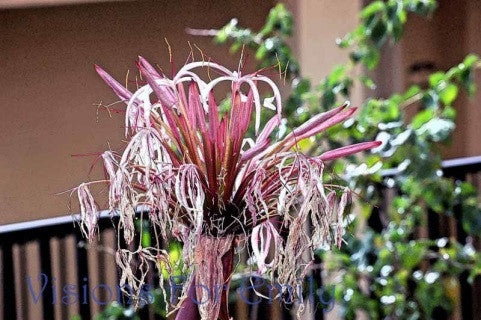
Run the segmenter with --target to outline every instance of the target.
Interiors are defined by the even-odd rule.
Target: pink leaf
[[[351,155],[358,152],[374,148],[378,146],[383,142],[379,141],[373,141],[371,142],[365,142],[351,145],[332,150],[326,152],[319,156],[319,159],[323,161],[327,161]]]
[[[344,109],[350,104],[346,103],[341,106],[328,111],[317,115],[313,117],[309,120],[297,128],[293,130],[292,135],[300,136],[301,135],[315,128],[321,124],[328,119],[333,117],[335,115],[344,110]]]
[[[177,99],[175,98],[173,90],[169,86],[157,83],[159,79],[162,79],[152,66],[143,58],[139,56],[139,60],[137,63],[138,68],[143,76],[163,105],[170,107],[175,104]]]
[[[104,81],[105,82],[109,85],[119,98],[123,101],[128,102],[130,99],[132,95],[133,94],[118,82],[104,70],[99,66],[95,64],[95,70]]]
[[[258,141],[262,141],[268,138],[274,129],[279,126],[281,120],[281,116],[277,114],[269,120],[266,124],[264,128],[260,134],[257,140]]]

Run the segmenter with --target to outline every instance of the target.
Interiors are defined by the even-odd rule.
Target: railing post
[[[465,271],[459,275],[461,298],[461,302],[462,316],[463,320],[473,320],[473,297],[472,286],[468,283],[469,271]],[[466,239],[467,235],[463,227],[462,218],[463,214],[461,205],[456,205],[454,209],[454,215],[456,219],[456,238],[460,244],[466,244]],[[456,172],[452,177],[457,181],[466,181],[466,172]]]
[[[15,280],[12,249],[13,243],[5,241],[6,240],[2,239],[1,249],[2,257],[2,263],[1,270],[2,268],[3,296],[3,315],[5,319],[16,319],[17,317],[16,303],[15,284]]]
[[[77,269],[77,279],[80,299],[79,300],[79,312],[82,319],[91,319],[90,306],[89,300],[90,298],[89,291],[88,260],[87,249],[83,246],[79,245],[84,241],[84,239],[79,229],[76,229],[75,238],[76,247]],[[84,296],[84,285],[87,285],[86,292],[86,296]]]
[[[45,290],[42,296],[43,319],[54,319],[54,305],[55,301],[53,299],[53,289],[52,287],[53,283],[51,264],[50,238],[50,237],[46,234],[39,239],[40,255],[40,260],[41,272],[45,274],[47,277],[48,284],[45,288]]]

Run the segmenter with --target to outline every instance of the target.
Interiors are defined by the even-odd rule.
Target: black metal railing
[[[16,278],[20,279],[21,285],[25,285],[23,275],[15,274],[21,266],[14,263],[14,246],[22,247],[30,243],[38,243],[40,261],[31,261],[28,257],[24,257],[25,250],[20,251],[21,259],[25,264],[24,270],[37,263],[41,271],[49,280],[53,279],[52,264],[52,254],[51,239],[62,241],[67,237],[73,237],[75,246],[75,257],[65,257],[65,247],[57,253],[61,258],[75,259],[77,288],[81,288],[86,281],[84,279],[89,277],[88,252],[83,244],[84,240],[79,228],[74,221],[75,216],[65,216],[0,226],[1,270],[2,275],[3,319],[17,319],[23,312],[16,302],[19,298],[16,288]],[[50,299],[53,295],[53,287],[49,283],[42,292],[41,303],[43,319],[55,319],[54,312],[55,304]],[[102,212],[99,221],[99,233],[109,229],[113,229],[113,225],[107,212]],[[91,312],[89,304],[79,303],[78,314],[84,319],[91,319]],[[28,307],[23,303],[22,308]],[[99,273],[104,271],[99,269]]]
[[[462,207],[458,205],[453,208],[453,215],[450,217],[446,215],[440,215],[434,211],[428,210],[427,215],[427,236],[431,239],[437,239],[443,237],[454,237],[460,244],[466,244],[468,237],[462,224]],[[468,181],[474,184],[481,196],[481,156],[474,156],[451,159],[442,161],[442,165],[443,176],[454,179],[456,182]],[[481,311],[481,301],[479,297],[481,293],[481,281],[479,277],[471,284],[468,282],[469,272],[465,271],[458,278],[460,288],[459,293],[459,299],[461,306],[460,314],[456,318],[462,317],[463,320],[472,320],[480,318],[478,315]],[[389,169],[382,172],[383,177],[393,177],[400,173],[397,169]],[[479,239],[474,239],[473,243],[478,251],[481,249],[481,245]],[[443,319],[449,319],[444,315],[439,317]],[[374,215],[374,219],[378,219],[380,215]],[[380,224],[379,222],[374,224]]]
[[[481,311],[481,300],[479,299],[481,292],[481,283],[479,277],[471,285],[468,280],[469,276],[469,271],[465,271],[459,276],[460,292],[461,310],[462,320],[473,320],[479,318],[479,311]],[[474,175],[481,172],[481,156],[477,156],[475,157],[463,158],[459,159],[447,160],[443,162],[443,171],[444,175],[448,176],[460,181],[470,180]],[[455,235],[457,240],[462,244],[466,244],[467,239],[467,235],[462,224],[462,210],[460,206],[456,206],[454,209],[455,227]],[[476,186],[479,190],[481,186],[476,181],[471,179]],[[477,248],[479,251],[479,240],[478,238]],[[436,216],[433,220],[438,221]],[[436,231],[431,228],[431,232]],[[432,216],[437,215],[435,214],[431,214]],[[439,226],[437,228],[439,231]]]
[[[97,273],[97,277],[101,278],[107,269],[115,275],[117,284],[119,279],[113,259],[108,264],[97,255],[97,269],[93,270],[89,264],[93,262],[84,243],[84,238],[71,215],[53,218],[0,226],[0,273],[2,284],[0,290],[1,304],[0,319],[18,319],[28,315],[27,305],[18,302],[21,298],[25,299],[25,287],[24,274],[32,264],[38,264],[40,270],[51,280],[54,275],[53,264],[58,262],[53,260],[52,240],[59,240],[61,244],[55,253],[64,262],[61,266],[65,269],[65,261],[75,265],[75,272],[76,284],[80,289],[89,279],[93,272]],[[442,161],[443,170],[445,175],[463,181],[476,174],[481,172],[481,156]],[[479,300],[481,289],[479,284],[471,285],[467,282],[467,276],[463,275],[460,279],[461,290],[462,312],[463,319],[474,319],[473,312],[479,311],[481,307]],[[41,302],[42,319],[65,319],[67,314],[62,305],[56,307],[46,296],[51,297],[55,288],[46,285]],[[100,240],[105,232],[114,230],[114,224],[109,213],[105,211],[100,214],[99,221],[99,228]],[[87,303],[79,303],[74,313],[78,313],[83,320],[92,318],[92,307]],[[33,243],[37,245],[39,261],[31,261],[32,257],[26,255],[26,249],[18,250],[24,246]],[[465,243],[466,236],[461,225],[457,221],[456,236],[461,243]],[[439,230],[433,230],[440,226],[433,223],[429,226],[429,233],[437,236]],[[144,312],[145,318],[152,319],[156,318],[153,312],[148,310]],[[67,238],[73,239],[74,248],[68,248]],[[396,170],[388,170],[385,175],[396,175]],[[68,250],[76,252],[72,257],[65,254]],[[20,255],[20,262],[14,259]],[[454,214],[460,216],[460,211]],[[22,288],[18,288],[19,284]]]

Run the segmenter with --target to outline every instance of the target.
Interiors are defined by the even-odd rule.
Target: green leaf
[[[369,70],[373,70],[378,64],[380,59],[380,51],[375,48],[369,48],[369,49],[366,54],[362,56],[362,61],[366,66]]]
[[[366,54],[365,53],[365,52],[359,50],[357,51],[351,52],[350,55],[349,54],[351,60],[355,63],[357,63],[363,59]]]
[[[452,103],[456,98],[458,94],[458,88],[455,84],[449,83],[445,88],[440,91],[440,95],[439,96],[442,102],[446,105],[451,105]]]
[[[410,9],[414,12],[419,15],[424,16],[428,15],[432,13],[436,7],[436,1],[434,0],[418,0],[414,1],[409,1],[410,3]]]
[[[437,142],[443,141],[447,139],[455,126],[454,122],[450,120],[446,119],[437,118],[433,118],[426,123],[421,126],[416,132],[418,136],[426,134],[432,141]]]
[[[480,61],[480,59],[478,55],[474,54],[469,54],[463,61],[464,66],[468,68],[472,68],[475,63]]]
[[[275,30],[278,30],[282,35],[287,36],[291,35],[293,27],[293,18],[291,13],[286,9],[284,4],[280,3],[270,10],[270,11],[265,24],[263,28],[260,30],[259,34],[265,36],[269,34]]]
[[[420,306],[426,315],[426,319],[430,319],[433,312],[436,307],[440,306],[446,309],[450,309],[450,301],[445,296],[443,292],[443,288],[439,280],[434,283],[428,283],[423,280],[418,285],[415,291],[415,297],[420,301]]]
[[[382,10],[384,10],[385,6],[384,2],[379,0],[377,1],[375,1],[368,5],[361,11],[360,16],[360,17],[364,19],[369,17],[378,12]]]
[[[377,47],[381,47],[385,40],[387,36],[387,27],[385,22],[383,19],[379,19],[373,28],[372,28],[370,36],[372,40]]]
[[[214,39],[217,43],[221,44],[226,42],[228,38],[228,36],[226,32],[225,33],[225,29],[222,29],[218,31]]]
[[[481,255],[478,254],[476,260],[476,262],[474,266],[469,275],[468,282],[471,284],[477,276],[481,275]]]
[[[425,109],[417,114],[413,119],[411,123],[412,128],[414,129],[418,129],[423,125],[432,119],[435,115],[435,110],[433,109]]]
[[[396,243],[396,249],[398,250],[401,260],[402,265],[406,270],[411,270],[419,264],[423,258],[427,250],[426,246],[421,243],[412,242],[408,244],[402,243]]]
[[[442,112],[441,115],[443,118],[446,118],[454,121],[456,116],[456,111],[453,107],[449,106],[446,106]]]
[[[415,85],[412,85],[403,95],[403,100],[406,100],[420,93],[421,92],[421,88],[419,86]]]
[[[457,194],[463,197],[476,196],[477,192],[477,190],[471,183],[467,182],[462,182],[458,184],[455,190],[456,194]]]
[[[376,87],[376,85],[374,81],[369,77],[365,75],[361,75],[359,78],[364,85],[365,86],[369,89],[374,90]]]
[[[401,38],[403,34],[404,31],[403,24],[399,19],[394,19],[392,22],[392,31],[393,37],[395,42],[398,42]]]
[[[445,80],[446,78],[445,73],[441,72],[435,72],[429,76],[429,83],[431,87],[433,87],[437,86],[440,82]]]
[[[469,95],[472,96],[474,95],[476,88],[476,86],[474,82],[474,74],[471,68],[464,68],[466,69],[462,70],[461,75],[460,74],[461,81],[464,87],[468,92]]]
[[[481,210],[477,204],[475,200],[474,203],[470,205],[468,204],[463,204],[462,211],[462,223],[464,231],[467,233],[474,236],[481,236]]]
[[[328,76],[328,84],[329,86],[333,86],[339,82],[341,81],[341,80],[345,75],[346,66],[344,65],[339,65],[334,68],[334,69]]]
[[[425,108],[436,109],[437,109],[439,105],[438,106],[439,101],[439,97],[438,93],[434,90],[430,90],[423,95],[422,102]]]
[[[297,93],[295,94],[301,95],[305,93],[309,92],[311,85],[309,79],[304,78],[294,84],[293,83],[294,87],[293,90]]]
[[[401,1],[389,1],[387,4],[387,16],[389,20],[392,20],[397,18],[398,17],[398,13],[403,11],[402,5],[403,6]]]
[[[325,91],[322,96],[321,102],[324,110],[330,109],[334,104],[336,100],[336,97],[333,91],[331,90],[327,91]]]

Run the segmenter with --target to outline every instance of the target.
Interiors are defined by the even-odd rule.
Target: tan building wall
[[[185,27],[204,28],[221,26],[234,17],[239,18],[241,24],[254,28],[261,26],[274,1],[170,1],[113,2],[72,6],[50,6],[39,8],[30,8],[36,5],[50,5],[72,1],[29,1],[18,3],[7,1],[0,4],[0,33],[0,58],[5,62],[0,80],[2,91],[0,98],[2,143],[0,147],[0,171],[1,175],[0,204],[3,210],[0,216],[0,224],[62,215],[68,212],[68,196],[54,194],[68,189],[87,179],[87,174],[93,158],[71,157],[70,154],[82,154],[102,151],[110,145],[114,148],[122,145],[122,118],[114,115],[111,120],[106,112],[100,112],[97,120],[96,109],[93,104],[100,101],[107,103],[116,99],[94,73],[93,64],[98,63],[120,80],[124,79],[128,69],[134,73],[134,60],[139,53],[169,69],[168,55],[164,37],[168,38],[174,53],[174,59],[179,65],[184,62],[189,51],[187,40],[196,43],[215,59],[234,67],[237,60],[228,54],[226,48],[214,47],[210,39],[189,37],[184,32]],[[330,71],[333,65],[346,61],[347,55],[335,46],[335,39],[352,29],[357,23],[358,2],[345,0],[338,2],[314,0],[304,1],[291,0],[288,4],[295,13],[298,26],[293,44],[299,54],[305,74],[317,82]],[[20,5],[29,8],[10,9]]]
[[[331,72],[336,65],[346,63],[349,59],[347,50],[340,49],[336,44],[335,40],[353,30],[359,22],[358,15],[362,5],[362,1],[342,0],[337,1],[327,0],[304,0],[300,1],[290,1],[297,4],[296,13],[296,23],[298,27],[296,38],[299,59],[301,64],[303,75],[311,79],[313,85],[318,84],[325,76]],[[352,103],[356,105],[361,102],[362,95],[362,91],[360,87],[356,86],[352,94]]]
[[[459,0],[455,1],[439,0],[437,9],[432,17],[427,19],[413,14],[409,16],[403,40],[396,47],[386,46],[381,65],[377,72],[377,79],[379,86],[377,93],[380,97],[385,97],[395,92],[401,92],[424,77],[428,74],[438,70],[445,71],[461,62],[470,53],[481,54],[481,4],[475,0]],[[454,106],[458,112],[456,129],[453,135],[453,139],[449,146],[443,148],[444,158],[448,159],[457,157],[481,155],[481,144],[477,142],[481,134],[481,127],[478,123],[481,119],[481,97],[479,89],[474,98],[468,99],[465,92],[461,93]],[[410,70],[411,65],[432,63],[434,70],[427,70],[422,74],[413,74]],[[476,76],[478,88],[481,84],[478,71]],[[418,106],[412,106],[408,112],[412,114]]]
[[[107,103],[117,100],[94,72],[93,64],[98,63],[120,80],[124,79],[128,68],[133,74],[135,66],[134,61],[139,54],[170,69],[164,36],[170,41],[177,66],[184,63],[190,50],[187,41],[195,42],[217,61],[236,67],[236,58],[229,55],[226,47],[220,48],[213,45],[211,39],[189,37],[184,33],[185,28],[221,27],[233,17],[238,17],[241,24],[254,28],[261,27],[274,1],[214,1],[186,0],[172,1],[109,2],[100,4],[0,10],[0,59],[2,63],[0,79],[0,137],[0,224],[68,214],[68,196],[54,194],[68,189],[87,179],[87,174],[93,158],[74,158],[70,155],[103,151],[108,148],[108,141],[113,148],[121,146],[122,120],[120,115],[109,119],[107,112],[100,112],[96,123],[96,109],[92,104],[101,101]]]
[[[94,102],[115,102],[115,97],[93,72],[93,64],[98,63],[120,80],[125,79],[126,71],[135,72],[134,61],[139,53],[169,70],[168,55],[164,37],[168,38],[173,50],[175,63],[183,64],[189,51],[187,40],[197,44],[216,60],[235,68],[237,59],[229,54],[226,47],[215,47],[210,39],[190,37],[184,33],[185,27],[201,28],[220,27],[233,17],[238,17],[241,24],[255,29],[263,24],[265,17],[276,1],[200,1],[114,1],[73,5],[33,7],[37,4],[47,5],[72,0],[25,0],[26,8],[11,8],[19,5],[12,1],[0,2],[0,56],[3,71],[0,76],[0,131],[2,138],[0,145],[0,188],[1,224],[67,214],[68,196],[54,194],[68,189],[87,179],[87,174],[93,158],[73,157],[69,155],[103,151],[110,144],[113,149],[122,145],[122,118],[114,115],[111,120],[106,112],[100,112],[97,118]],[[375,94],[382,97],[405,89],[411,81],[409,66],[420,61],[434,61],[437,68],[443,70],[460,61],[469,52],[480,52],[480,36],[481,6],[476,0],[463,0],[455,2],[440,1],[440,7],[431,20],[411,16],[402,43],[394,48],[386,47],[385,55],[375,77],[379,85]],[[303,73],[317,83],[337,64],[347,61],[347,52],[337,48],[334,40],[355,27],[362,1],[339,0],[289,0],[288,5],[295,14],[297,27],[293,43],[301,62]],[[452,147],[446,151],[446,157],[481,154],[481,146],[477,141],[481,128],[476,122],[481,117],[479,93],[474,100],[460,99],[456,106],[459,110],[458,127]],[[360,105],[364,92],[356,86],[353,96],[353,104]]]

